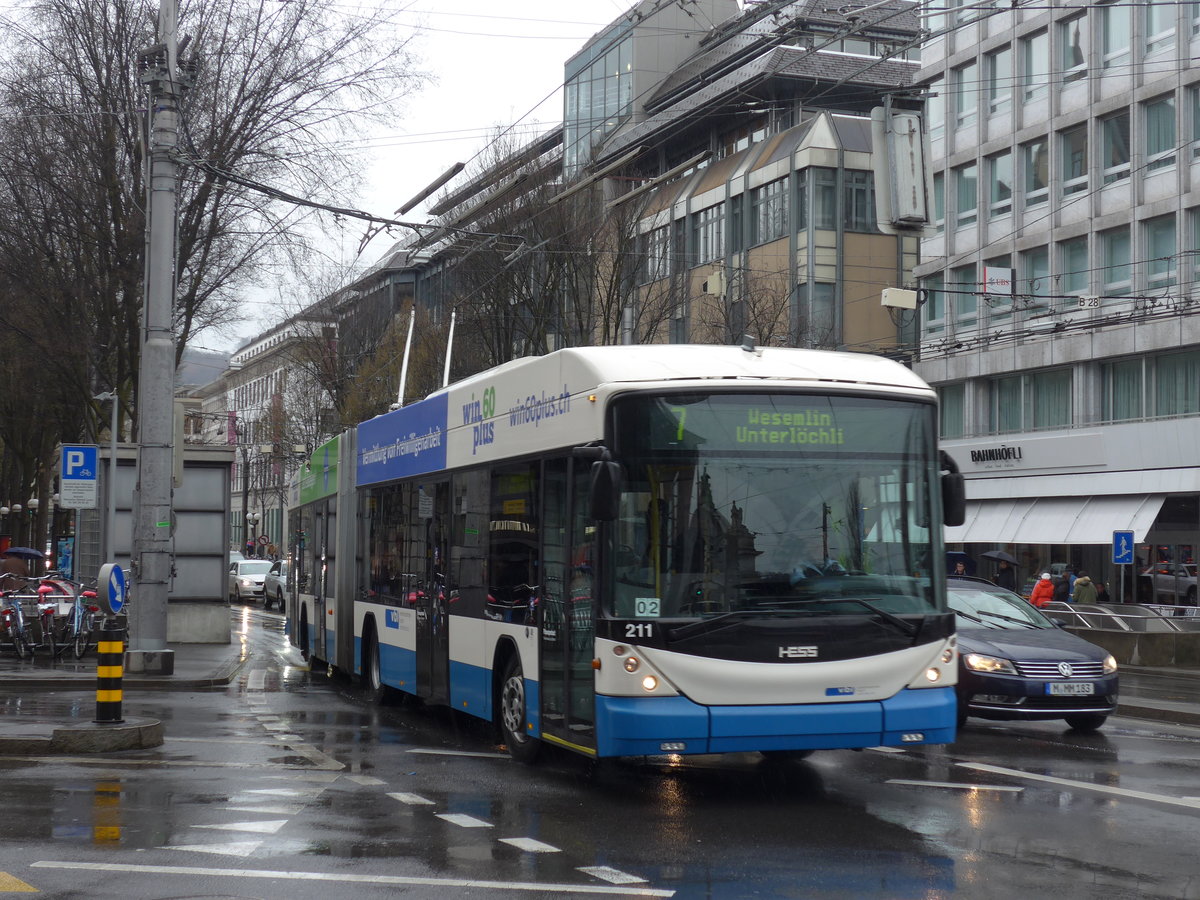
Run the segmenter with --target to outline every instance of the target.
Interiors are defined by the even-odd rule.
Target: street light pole
[[[110,425],[110,455],[106,496],[106,526],[104,530],[103,563],[115,563],[115,538],[116,504],[115,496],[117,464],[118,421],[119,407],[118,396],[115,391],[99,393],[92,399],[112,402]]]

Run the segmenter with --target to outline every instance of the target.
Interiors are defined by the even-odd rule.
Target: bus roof
[[[750,352],[739,346],[670,344],[664,345],[645,344],[567,348],[541,356],[520,358],[461,380],[430,395],[434,397],[451,390],[458,390],[477,382],[491,382],[522,369],[541,369],[551,378],[557,371],[568,370],[585,377],[581,381],[596,386],[625,383],[658,382],[686,379],[719,380],[774,380],[829,386],[831,382],[862,387],[876,386],[930,392],[929,386],[913,372],[896,361],[864,353],[759,346]]]

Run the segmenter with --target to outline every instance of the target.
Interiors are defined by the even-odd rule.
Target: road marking
[[[562,852],[559,848],[531,838],[504,838],[499,841],[528,852],[551,853]]]
[[[295,881],[307,881],[395,886],[430,886],[442,888],[491,889],[507,891],[524,891],[559,894],[579,894],[669,898],[675,896],[675,890],[663,889],[553,883],[490,881],[467,879],[365,875],[346,872],[312,872],[246,869],[227,869],[185,866],[160,866],[64,861],[36,861],[30,865],[35,868],[44,868],[115,872],[131,874],[168,875],[257,879],[289,879]]]
[[[281,797],[303,799],[312,799],[324,792],[325,788],[296,789],[290,788],[279,788],[251,789],[238,792],[237,796],[260,796]]]
[[[1016,792],[1023,792],[1023,787],[957,783],[898,779],[887,779],[885,783],[903,785],[971,790],[982,790]]]
[[[434,805],[434,801],[428,799],[413,793],[397,792],[386,794],[390,797],[408,805]]]
[[[891,747],[881,746],[866,748],[868,750],[876,752],[895,754],[903,754],[909,752],[904,748]]]
[[[1119,788],[1037,774],[1019,770],[979,763],[958,762],[957,765],[989,773],[1046,783],[1075,789],[1084,790],[1133,799],[1139,799],[1193,809],[1200,809],[1200,799],[1173,797],[1129,789]]]
[[[264,690],[267,673],[267,669],[254,669],[249,674],[247,681],[247,690],[254,691],[260,691]]]
[[[259,806],[247,806],[235,805],[220,807],[221,809],[230,811],[260,813],[291,816],[298,814],[304,810],[305,806],[301,804],[293,805]]]
[[[265,834],[274,834],[287,823],[287,819],[278,820],[251,822],[243,822],[220,824],[192,825],[192,827],[205,829],[234,831]]]
[[[246,858],[262,846],[263,841],[246,841],[222,844],[165,846],[159,849],[216,854]]]
[[[489,822],[464,814],[442,813],[435,815],[451,824],[466,828],[489,828],[493,827]]]
[[[387,783],[383,780],[372,776],[364,776],[348,775],[342,777],[361,786],[368,786],[381,785]]]
[[[449,756],[497,759],[510,759],[509,754],[496,752],[480,752],[417,748],[406,751],[413,754]]]
[[[36,893],[40,892],[38,889],[15,877],[5,872],[0,872],[0,892],[7,893],[15,893],[19,892],[30,893]]]
[[[590,867],[578,867],[577,871],[605,880],[613,884],[625,884],[646,883],[646,879],[623,872],[607,866],[594,866]]]

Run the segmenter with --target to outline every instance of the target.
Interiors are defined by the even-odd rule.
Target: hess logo
[[[779,657],[792,659],[803,658],[817,658],[819,649],[815,646],[781,646],[779,649]]]

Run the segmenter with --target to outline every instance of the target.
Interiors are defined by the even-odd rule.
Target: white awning
[[[1135,542],[1143,541],[1158,515],[1165,498],[1161,493],[1137,496],[1110,496],[1033,498],[968,501],[965,525],[945,528],[945,539],[949,542],[978,543],[1073,544],[1111,544],[1114,531],[1133,530]]]

